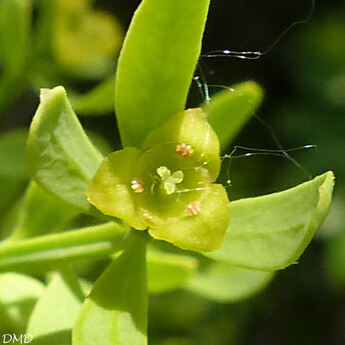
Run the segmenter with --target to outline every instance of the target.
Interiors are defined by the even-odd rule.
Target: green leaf
[[[255,112],[262,100],[263,96],[263,92],[259,85],[251,80],[228,88],[212,97],[211,101],[203,105],[203,109],[208,115],[208,120],[212,127],[218,135],[222,149],[225,149],[231,141],[232,141],[249,119]]]
[[[9,132],[0,136],[0,160],[1,164],[0,175],[0,189],[2,194],[7,197],[0,198],[0,222],[18,197],[23,190],[26,182],[28,178],[26,168],[26,160],[25,155],[26,143],[28,134],[27,130],[21,129]]]
[[[53,345],[71,345],[71,330],[65,330],[57,332],[52,332],[48,334],[43,335],[33,338],[32,342],[29,343],[32,345],[48,345],[46,344]],[[28,340],[30,339],[28,336]]]
[[[157,128],[173,115],[181,111],[185,108],[186,99],[201,49],[201,42],[209,5],[209,0],[163,0],[143,0],[134,15],[121,52],[117,71],[115,89],[115,108],[123,146],[132,146],[141,147],[144,139],[150,131]]]
[[[68,204],[64,203],[48,194],[40,188],[33,182],[31,182],[25,194],[18,217],[17,224],[11,236],[12,240],[27,238],[38,236],[43,234],[60,230],[74,217],[79,213],[76,210]]]
[[[29,47],[29,42],[31,26],[31,0],[0,0],[0,62],[6,74],[13,76],[14,75],[20,75],[23,71],[26,62],[27,54]]]
[[[14,101],[22,91],[26,83],[26,68],[27,56],[30,48],[31,12],[31,0],[0,0],[0,69],[3,73],[0,77],[0,117]]]
[[[149,292],[154,294],[169,291],[175,289],[184,285],[191,276],[195,273],[197,265],[197,260],[189,256],[173,254],[155,250],[148,250],[147,261],[148,287]]]
[[[150,228],[149,231],[150,235],[156,239],[165,240],[183,249],[192,250],[200,252],[204,252],[220,248],[229,220],[229,206],[227,194],[223,186],[214,184],[207,190],[203,191],[200,201],[200,211],[198,214],[191,216],[186,215],[175,221],[169,222],[156,229]]]
[[[334,176],[332,172],[328,172],[312,180],[285,191],[264,196],[239,200],[230,203],[231,216],[229,225],[221,249],[207,254],[210,258],[249,268],[269,271],[282,269],[296,262],[307,246],[327,215],[331,200],[334,182]]]
[[[83,130],[66,96],[64,88],[60,86],[50,90],[44,88],[41,93],[41,101],[31,125],[28,144],[28,165],[31,176],[37,184],[63,201],[75,207],[80,211],[97,215],[99,213],[87,202],[85,191],[102,160],[102,156],[98,151],[90,142]]]
[[[57,5],[59,0],[52,0],[48,1],[44,0],[36,0],[35,4],[38,11],[37,20],[36,18],[33,46],[34,48],[32,52],[33,56],[32,62],[36,65],[37,64],[41,65],[45,61],[49,60],[51,61],[53,57],[52,46],[53,37],[54,33],[54,22],[55,14],[57,10]]]
[[[73,345],[92,345],[96,344],[109,345],[147,345],[147,340],[146,334],[147,328],[147,302],[146,267],[145,257],[146,249],[146,241],[142,234],[136,231],[131,231],[124,253],[112,263],[96,282],[89,296],[86,300],[73,330]]]
[[[329,278],[333,283],[332,285],[338,289],[343,292],[345,285],[345,250],[344,252],[345,244],[345,228],[343,228],[341,232],[336,236],[328,240],[326,244],[325,253],[325,266],[326,273]]]
[[[104,224],[98,225],[56,234],[46,235],[31,239],[19,241],[7,241],[0,244],[0,271],[35,272],[45,272],[56,268],[56,265],[62,261],[67,262],[107,258],[112,254],[122,250],[123,246],[123,241],[128,231],[124,227],[112,222]]]
[[[26,76],[22,75],[16,76],[8,75],[4,75],[0,76],[0,117],[5,114],[8,108],[15,100],[21,93],[26,85]],[[0,68],[1,71],[1,65]]]
[[[273,276],[273,272],[268,272],[243,268],[223,262],[212,262],[202,269],[188,281],[187,289],[195,293],[197,293],[209,299],[219,302],[236,302],[249,297],[259,292],[269,283]]]
[[[1,161],[0,178],[7,178],[11,177],[18,180],[23,180],[27,179],[27,175],[25,153],[25,148],[27,140],[28,135],[28,131],[25,129],[17,129],[1,135],[0,138],[0,159]]]
[[[54,273],[45,291],[36,304],[28,324],[27,333],[31,334],[33,338],[72,329],[85,297],[81,289],[77,278],[72,271],[66,266],[58,273]]]
[[[0,317],[1,321],[0,326],[0,330],[17,329],[23,330],[34,306],[38,298],[40,297],[44,290],[44,285],[39,281],[31,277],[11,272],[9,273],[0,274]]]
[[[115,77],[111,75],[111,77],[98,84],[96,87],[86,93],[82,94],[74,94],[70,97],[71,103],[75,112],[79,115],[91,116],[95,116],[102,115],[110,113],[114,111],[114,97]]]

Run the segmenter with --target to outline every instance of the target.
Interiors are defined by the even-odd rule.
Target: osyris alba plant
[[[296,262],[325,218],[330,204],[334,180],[332,172],[328,172],[289,190],[264,196],[234,201],[217,179],[221,164],[220,153],[231,141],[259,105],[263,94],[260,87],[252,81],[234,86],[235,92],[222,92],[214,96],[211,101],[192,109],[185,109],[186,100],[201,50],[201,42],[210,0],[143,0],[133,18],[125,39],[118,64],[115,83],[115,109],[123,148],[104,157],[84,132],[62,86],[42,90],[40,104],[32,123],[28,143],[28,163],[32,181],[21,205],[21,220],[10,237],[0,248],[0,270],[33,273],[55,271],[46,287],[31,285],[38,300],[29,318],[27,331],[43,345],[56,341],[64,344],[147,345],[147,322],[148,294],[165,291],[180,287],[214,300],[225,302],[240,300],[262,289],[270,280],[275,272]],[[74,261],[110,259],[110,265],[92,286],[78,278],[70,267]],[[52,218],[56,230],[79,213],[87,214],[99,220],[97,225],[65,232],[44,235]],[[197,270],[201,255],[210,263],[206,270]],[[18,275],[17,279],[25,284],[23,275]]]

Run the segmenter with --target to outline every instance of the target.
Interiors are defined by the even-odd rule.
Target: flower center
[[[179,170],[172,173],[171,172],[167,167],[163,166],[162,166],[157,169],[157,173],[160,178],[161,182],[160,181],[160,186],[164,191],[167,195],[173,194],[175,192],[176,188],[176,184],[178,184],[182,182],[184,177],[183,171]]]

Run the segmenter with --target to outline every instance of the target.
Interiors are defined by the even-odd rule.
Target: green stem
[[[46,235],[31,239],[20,241],[8,241],[0,245],[0,271],[32,272],[52,270],[61,261],[68,262],[88,259],[89,260],[106,258],[115,252],[122,250],[124,241],[128,233],[126,229],[118,224],[112,222],[104,224],[66,232],[58,234]]]

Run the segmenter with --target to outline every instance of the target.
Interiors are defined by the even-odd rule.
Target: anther
[[[195,216],[199,214],[201,208],[200,203],[199,201],[194,201],[187,205],[185,212],[186,211],[187,216]]]
[[[189,157],[193,154],[193,150],[191,146],[192,145],[186,145],[185,143],[181,143],[176,146],[176,153],[182,157]]]
[[[143,179],[138,178],[134,178],[131,182],[131,189],[136,193],[140,193],[144,192],[144,184],[142,180]]]

